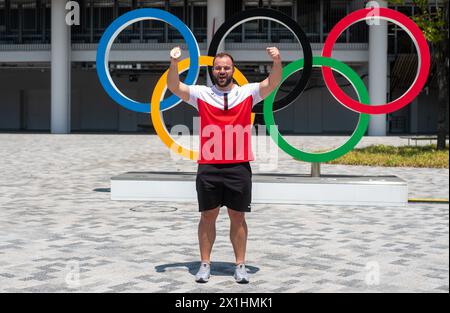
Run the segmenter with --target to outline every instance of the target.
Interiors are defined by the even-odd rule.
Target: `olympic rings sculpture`
[[[164,100],[164,95],[167,89],[167,71],[161,76],[152,94],[151,103],[140,103],[127,97],[116,87],[109,73],[109,57],[112,44],[121,31],[133,23],[144,20],[158,20],[168,23],[180,31],[188,46],[189,58],[179,62],[179,72],[188,71],[185,81],[187,85],[195,84],[198,78],[200,66],[210,66],[219,46],[230,32],[239,25],[251,20],[264,19],[281,23],[292,32],[302,47],[303,58],[289,64],[283,68],[283,82],[296,71],[303,70],[302,75],[291,92],[280,101],[274,100],[280,86],[264,100],[264,106],[256,105],[253,110],[252,123],[255,113],[262,113],[270,135],[281,149],[296,159],[308,162],[327,162],[343,156],[355,147],[363,137],[367,130],[371,114],[387,114],[405,107],[417,97],[425,85],[429,75],[431,59],[428,45],[425,37],[419,27],[407,16],[397,11],[386,8],[367,8],[355,11],[344,18],[331,30],[325,42],[321,56],[313,56],[310,42],[301,27],[287,15],[271,9],[257,9],[241,12],[227,20],[215,33],[208,50],[208,56],[201,56],[197,41],[189,28],[175,16],[165,11],[157,9],[139,9],[131,11],[117,18],[106,30],[99,43],[96,60],[97,72],[100,82],[109,96],[120,105],[130,110],[143,113],[151,113],[152,122],[159,137],[172,151],[194,161],[198,158],[198,152],[184,147],[178,143],[171,137],[164,124],[161,112],[176,106],[182,100],[173,95]],[[419,55],[418,72],[411,87],[398,99],[386,104],[371,104],[368,92],[360,77],[348,66],[332,58],[333,47],[340,35],[349,27],[358,22],[374,18],[383,19],[394,23],[401,27],[411,36]],[[321,67],[326,86],[337,101],[347,108],[360,114],[358,125],[352,136],[340,147],[324,153],[307,153],[295,148],[287,142],[274,126],[274,113],[285,108],[299,98],[307,86],[311,76],[313,67]],[[351,83],[358,96],[358,101],[351,98],[339,87],[333,75],[333,71],[340,73]],[[241,86],[249,82],[237,68],[233,79]],[[207,68],[210,76],[211,69]]]

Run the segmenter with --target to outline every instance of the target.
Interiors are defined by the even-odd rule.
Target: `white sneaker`
[[[199,283],[206,283],[209,281],[210,275],[210,264],[208,263],[202,262],[200,268],[195,277],[195,281]]]
[[[240,264],[236,266],[234,274],[234,277],[237,283],[244,284],[250,283],[249,282],[249,276],[246,269],[245,264]]]

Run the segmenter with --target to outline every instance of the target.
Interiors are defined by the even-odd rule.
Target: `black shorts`
[[[224,206],[236,211],[245,212],[251,212],[252,172],[249,162],[244,163],[228,164],[199,164],[196,181],[196,187],[200,212],[209,210]]]

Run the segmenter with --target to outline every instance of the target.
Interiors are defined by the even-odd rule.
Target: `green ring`
[[[370,115],[364,114],[360,114],[360,116],[357,128],[347,142],[334,150],[322,153],[307,153],[295,148],[286,141],[280,133],[275,125],[273,109],[273,105],[275,97],[281,84],[265,99],[263,111],[265,123],[268,128],[267,131],[278,146],[285,152],[290,155],[295,159],[313,163],[328,162],[338,158],[349,152],[358,144],[365,134],[369,125]],[[364,104],[370,104],[370,100],[368,92],[362,80],[355,71],[345,64],[334,59],[322,57],[313,57],[313,66],[318,67],[325,66],[329,67],[343,75],[352,85],[358,95],[359,101]],[[291,63],[283,68],[283,73],[282,82],[284,82],[289,76],[303,68],[304,64],[304,60],[300,59]]]

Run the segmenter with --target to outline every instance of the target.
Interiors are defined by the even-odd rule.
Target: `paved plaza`
[[[110,177],[130,171],[196,171],[196,164],[190,161],[172,160],[167,149],[155,135],[96,135],[0,134],[0,292],[296,292],[449,292],[449,207],[445,204],[409,204],[406,208],[304,205],[252,205],[253,212],[247,215],[249,234],[247,261],[251,282],[247,285],[238,285],[233,280],[234,259],[232,247],[228,237],[229,221],[224,208],[221,212],[217,226],[217,238],[213,253],[212,276],[209,284],[196,284],[193,279],[198,266],[197,226],[199,218],[196,203],[119,202],[109,200]],[[449,198],[449,169],[385,168],[323,165],[322,174],[371,175],[396,175],[408,182],[410,198]],[[328,148],[345,141],[346,137],[288,137],[290,142],[312,150]],[[309,164],[296,161],[280,151],[277,168],[270,170],[279,173],[309,173]],[[396,137],[364,138],[360,146],[376,143],[407,145],[407,140]],[[253,173],[265,172],[256,160],[253,165]]]

